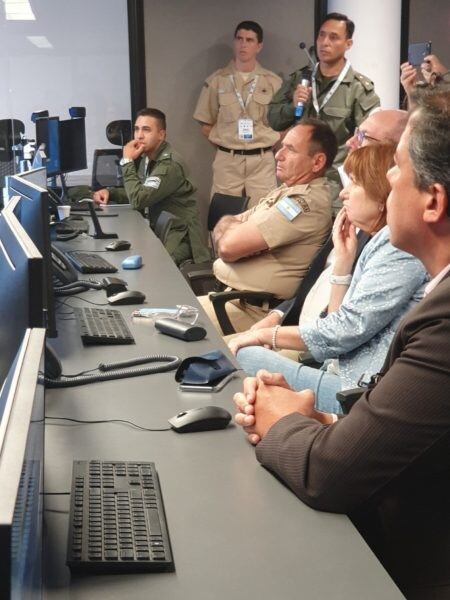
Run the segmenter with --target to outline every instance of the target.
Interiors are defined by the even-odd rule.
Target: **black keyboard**
[[[66,254],[75,267],[79,272],[87,274],[108,273],[113,273],[119,271],[116,267],[103,258],[95,254],[78,251],[68,251]]]
[[[120,311],[113,309],[104,309],[85,307],[81,308],[75,306],[73,310],[78,323],[81,337],[84,345],[104,345],[127,344],[135,344],[134,338],[129,329]]]
[[[130,462],[90,460],[91,461],[73,461],[73,467],[68,541],[67,564],[73,572],[86,572],[109,573],[147,571],[174,571],[174,565],[158,476],[153,462]]]

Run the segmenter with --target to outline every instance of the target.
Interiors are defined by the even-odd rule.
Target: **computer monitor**
[[[5,370],[11,363],[11,357],[15,355],[18,347],[17,336],[17,330],[22,332],[28,327],[43,327],[43,261],[42,256],[17,219],[14,213],[20,198],[14,198],[0,214],[0,338],[1,342],[0,361],[0,383]]]
[[[47,166],[47,176],[52,177],[61,174],[60,161],[60,149],[59,126],[59,117],[45,117],[36,119],[36,149],[42,144],[45,144],[45,151],[47,159],[46,168]]]
[[[60,121],[59,125],[60,147],[60,168],[62,173],[67,173],[82,170],[87,168],[86,142],[85,118],[73,118],[68,120]]]
[[[38,371],[43,368],[43,355],[45,332],[43,328],[31,328],[29,324],[40,316],[42,322],[42,256],[15,216],[20,198],[14,197],[0,214],[0,456],[0,598],[40,598],[41,576],[43,457],[44,413],[44,399],[43,388],[38,382]]]
[[[36,146],[38,149],[41,144],[45,144],[45,149],[47,160],[47,173],[49,177],[80,170],[87,168],[86,144],[85,118],[76,118],[60,121],[59,117],[45,117],[36,119]]]
[[[10,178],[8,192],[10,197],[19,197],[20,201],[15,204],[14,213],[29,236],[33,241],[44,258],[43,272],[44,283],[43,290],[44,322],[49,338],[57,335],[52,275],[52,263],[49,224],[49,215],[48,194],[46,186],[47,180],[46,169],[43,167],[18,174]],[[42,325],[42,321],[38,324]]]
[[[38,372],[44,369],[44,351],[45,329],[24,329],[21,342],[0,389],[0,573],[0,598],[36,600],[42,598],[42,550],[44,427],[44,387],[38,380]]]

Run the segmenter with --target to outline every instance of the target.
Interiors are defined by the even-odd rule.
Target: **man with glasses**
[[[299,103],[304,105],[303,116],[319,118],[330,125],[338,140],[338,152],[332,168],[326,174],[333,187],[333,200],[334,213],[342,203],[337,197],[340,190],[340,182],[336,168],[343,163],[347,153],[345,143],[353,131],[380,102],[375,92],[373,83],[365,76],[353,70],[345,54],[353,44],[354,23],[345,15],[338,13],[330,13],[323,20],[316,42],[317,53],[319,60],[312,73],[308,67],[295,71],[273,97],[269,106],[268,117],[269,124],[277,131],[283,131],[297,122],[296,113]],[[303,79],[311,79],[311,86],[302,85]]]
[[[408,112],[401,110],[382,110],[380,109],[369,115],[359,126],[355,128],[353,136],[347,140],[345,145],[350,152],[360,147],[375,143],[393,143],[397,144],[404,129],[405,129],[408,118]]]

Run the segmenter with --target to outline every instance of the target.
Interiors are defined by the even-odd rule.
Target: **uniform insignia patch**
[[[284,196],[276,205],[277,210],[289,221],[293,221],[302,211],[302,208],[297,201],[292,198],[288,196]]]
[[[302,208],[303,212],[310,212],[310,208],[307,202],[304,198],[300,197],[296,199],[300,204]]]
[[[159,189],[161,183],[161,179],[158,177],[154,176],[150,176],[148,177],[147,177],[143,185],[146,187],[150,187],[155,189]]]

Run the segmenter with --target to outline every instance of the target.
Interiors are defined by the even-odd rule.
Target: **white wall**
[[[127,6],[126,0],[80,0],[76,2],[65,0],[32,0],[31,3],[36,19],[31,21],[11,21],[5,19],[4,4],[0,1],[0,70],[2,84],[0,88],[0,118],[15,118],[24,121],[27,136],[34,138],[35,131],[29,117],[34,110],[48,109],[52,115],[59,115],[62,120],[70,118],[67,109],[71,106],[85,106],[87,113],[86,121],[88,170],[69,175],[69,183],[88,181],[94,148],[111,147],[105,137],[105,125],[113,119],[130,118],[131,109],[130,100]],[[53,48],[39,49],[28,40],[26,36],[45,36]]]
[[[401,16],[401,0],[328,0],[328,12],[340,12],[346,14],[355,24],[354,44],[348,55],[353,68],[362,73],[374,82],[376,91],[380,98],[382,108],[398,108],[399,98],[400,48]]]

